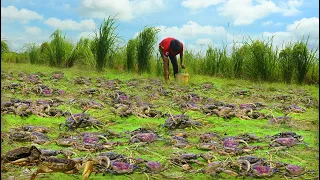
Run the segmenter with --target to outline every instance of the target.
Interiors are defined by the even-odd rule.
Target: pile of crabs
[[[48,76],[42,73],[28,74],[23,72],[16,74],[2,71],[1,76],[3,82],[1,87],[4,93],[38,98],[29,99],[13,98],[1,100],[1,115],[13,114],[24,118],[28,118],[33,115],[52,119],[62,117],[66,120],[52,129],[48,127],[28,125],[11,128],[7,131],[1,131],[1,144],[12,144],[20,143],[24,145],[1,153],[1,173],[10,172],[11,168],[20,166],[36,169],[28,172],[30,179],[34,179],[40,174],[60,172],[75,174],[82,172],[83,179],[87,179],[94,174],[108,174],[125,175],[133,173],[143,173],[164,178],[173,177],[165,173],[174,167],[184,173],[205,174],[215,177],[223,175],[238,177],[286,177],[296,177],[316,173],[311,169],[294,164],[273,160],[271,153],[288,152],[293,146],[308,146],[304,141],[303,136],[293,132],[283,132],[262,136],[249,133],[244,133],[231,136],[213,131],[201,132],[202,128],[208,124],[204,119],[211,116],[224,119],[228,121],[234,118],[245,120],[257,120],[267,119],[269,124],[284,124],[289,125],[295,120],[289,115],[295,113],[303,113],[307,110],[302,107],[318,107],[318,102],[311,97],[304,96],[297,100],[288,95],[278,94],[271,97],[265,97],[270,101],[278,101],[282,102],[272,107],[283,112],[284,116],[275,116],[267,111],[270,107],[262,102],[230,103],[211,98],[209,93],[205,96],[198,95],[197,91],[208,92],[212,90],[218,91],[212,83],[204,83],[197,87],[172,85],[168,87],[163,82],[156,79],[141,80],[135,79],[124,81],[117,79],[91,78],[79,76],[73,79],[67,79],[63,72],[53,72]],[[156,128],[141,127],[131,131],[113,131],[111,122],[88,113],[91,110],[110,113],[111,117],[119,117],[123,119],[132,117],[163,120],[162,124]],[[138,151],[156,154],[149,149],[160,143],[175,151],[165,156],[158,155],[162,161],[140,157]],[[230,96],[244,98],[248,96],[254,96],[250,90],[241,90],[230,93]],[[254,152],[270,151],[269,157],[253,156]],[[64,88],[58,83],[76,87],[76,92]],[[193,118],[189,112],[196,112],[202,114],[203,118]],[[56,145],[56,149],[44,148],[52,144]],[[72,112],[70,106],[82,112],[76,113]],[[128,153],[118,153],[121,148],[126,149]],[[190,153],[187,149],[196,149],[198,153]],[[69,107],[68,111],[60,107]],[[180,112],[172,114],[171,111]]]

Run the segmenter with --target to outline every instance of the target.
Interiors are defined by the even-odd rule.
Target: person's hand
[[[181,68],[184,69],[185,69],[185,65],[183,64],[181,64]]]

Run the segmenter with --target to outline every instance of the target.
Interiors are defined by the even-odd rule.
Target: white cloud
[[[165,6],[163,0],[119,0],[115,1],[113,0],[103,0],[105,1],[97,0],[82,0],[80,6],[80,11],[82,15],[85,15],[94,18],[106,18],[110,15],[115,16],[121,20],[131,20],[138,16],[139,16],[157,11],[164,8]]]
[[[31,34],[37,34],[41,33],[41,29],[35,26],[29,27],[31,26],[25,26],[25,29],[26,33]]]
[[[251,24],[255,21],[259,19],[261,19],[272,13],[276,13],[281,11],[281,10],[276,4],[271,1],[263,0],[258,0],[256,4],[254,4],[252,0],[229,0],[224,4],[218,8],[219,14],[225,16],[230,17],[234,20],[233,24],[236,25],[246,25]]]
[[[81,39],[82,38],[86,38],[93,39],[95,36],[94,32],[90,31],[87,31],[79,33],[78,37],[77,35],[77,40]]]
[[[62,30],[92,30],[96,28],[95,22],[91,19],[83,20],[79,22],[74,21],[70,19],[62,20],[55,18],[51,17],[45,21],[45,23],[52,27],[61,29]]]
[[[30,34],[27,34],[27,32],[17,34],[15,33],[5,33],[1,32],[1,37],[5,38],[7,40],[10,50],[17,52],[21,52],[25,51],[24,46],[27,43],[35,43],[40,46],[43,42],[51,40],[50,39],[50,33],[46,32],[43,32],[34,36],[30,36]]]
[[[181,5],[187,8],[194,10],[203,8],[207,8],[207,7],[216,5],[221,3],[225,1],[223,0],[185,0],[181,2]]]
[[[210,6],[216,6],[218,11],[219,15],[231,18],[234,25],[247,25],[251,24],[257,20],[262,19],[272,14],[278,13],[284,16],[293,16],[299,14],[300,12],[298,8],[303,5],[303,0],[183,0],[181,5],[192,10],[193,11],[209,7]]]
[[[214,44],[213,43],[211,38],[200,38],[202,39],[198,39],[195,43],[196,44],[206,46]]]
[[[312,49],[319,46],[319,18],[317,17],[314,17],[310,18],[304,18],[291,24],[290,24],[286,27],[286,31],[272,32],[264,32],[263,35],[265,37],[270,37],[274,36],[273,41],[274,43],[280,47],[282,47],[283,42],[284,43],[295,42],[301,40],[305,40],[309,35],[308,47]]]
[[[286,16],[293,16],[299,14],[300,12],[297,8],[301,6],[303,4],[303,0],[288,0],[288,2],[283,4],[283,10],[284,8],[283,15]]]
[[[215,37],[220,38],[224,36],[227,36],[227,33],[224,27],[220,26],[214,27],[215,26],[210,26],[208,25],[202,26],[195,22],[191,21],[188,22],[188,23],[184,25],[180,28],[176,26],[171,27],[161,26],[156,27],[160,29],[159,35],[160,39],[167,37],[171,37],[174,36],[178,39],[182,41],[189,39],[198,38],[196,37],[202,36],[202,35]]]
[[[158,36],[160,42],[164,38],[169,37],[173,37],[179,40],[185,44],[186,49],[190,50],[201,55],[205,54],[209,44],[215,47],[219,47],[227,43],[231,43],[233,39],[233,36],[227,32],[225,28],[221,26],[199,25],[198,23],[191,21],[179,27],[175,26],[171,27],[161,26],[156,27],[160,29]],[[193,44],[189,43],[193,41]]]
[[[265,21],[261,24],[264,26],[268,26],[272,25],[275,26],[279,26],[283,24],[279,22],[275,23],[271,20],[267,20],[269,21]]]
[[[272,25],[273,23],[273,21],[271,20],[270,20],[263,22],[262,25],[265,26]]]
[[[26,9],[22,8],[24,9],[19,10],[14,6],[9,6],[7,7],[1,7],[1,19],[5,20],[20,21],[24,23],[27,23],[28,21],[35,20],[39,20],[43,19],[43,16],[39,15],[37,12]]]

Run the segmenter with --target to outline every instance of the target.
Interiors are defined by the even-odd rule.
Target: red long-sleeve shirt
[[[180,42],[182,46],[181,50],[178,52],[174,54],[171,54],[170,49],[170,44],[173,39],[174,39],[176,38],[169,37],[164,39],[159,43],[159,49],[162,50],[164,56],[167,57],[170,55],[174,56],[181,53],[182,51],[183,53],[183,43]]]

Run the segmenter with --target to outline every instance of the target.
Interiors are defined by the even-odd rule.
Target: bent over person
[[[183,63],[183,43],[176,39],[171,37],[170,37],[163,39],[159,44],[159,49],[162,59],[164,63],[164,77],[167,82],[169,79],[169,57],[173,67],[174,77],[175,79],[178,72],[178,64],[177,60],[176,55],[180,54],[180,65],[183,70],[185,67]]]

